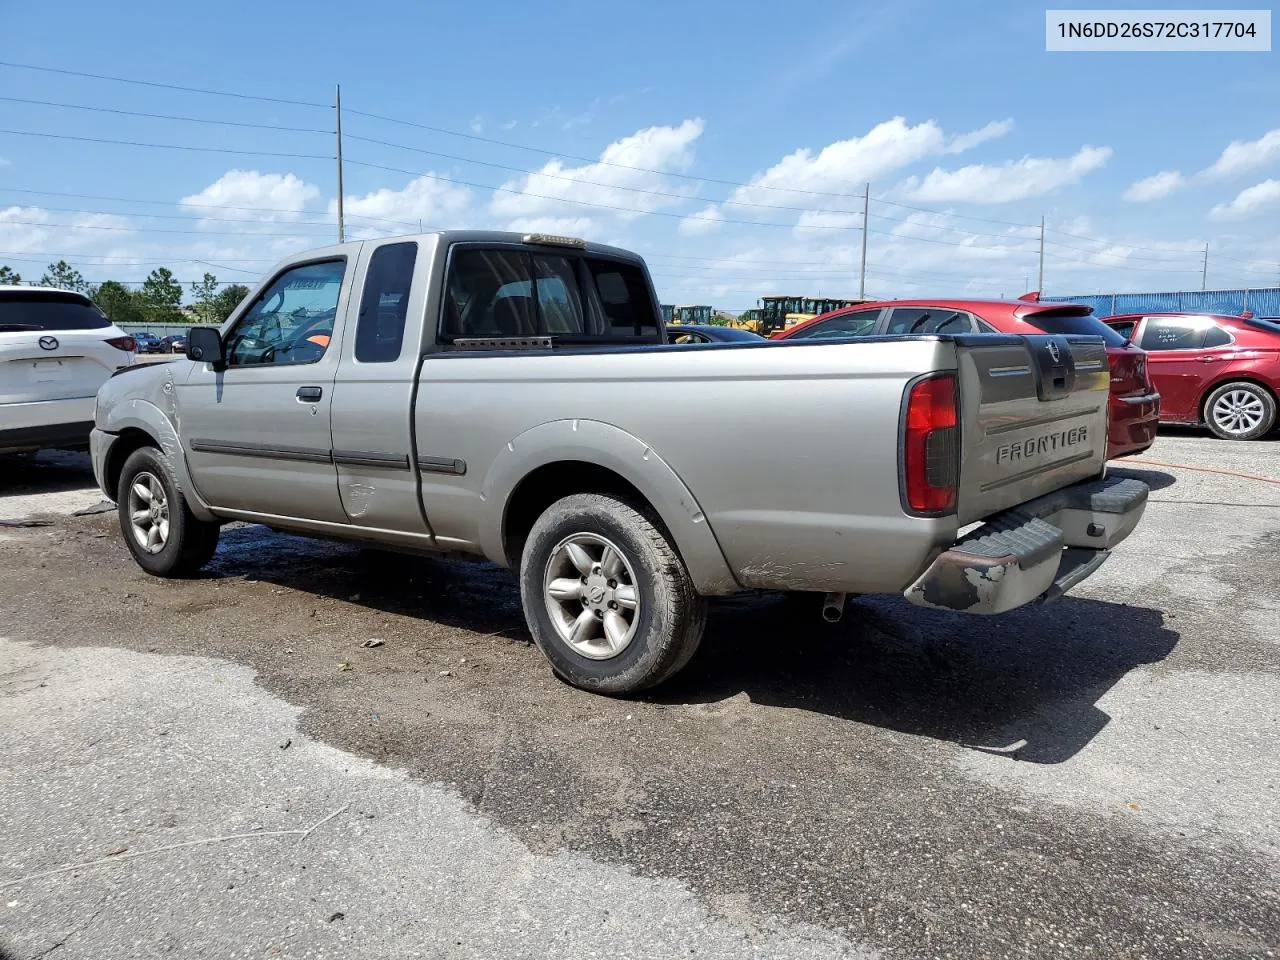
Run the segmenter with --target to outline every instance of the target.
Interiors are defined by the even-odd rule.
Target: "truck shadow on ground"
[[[1125,465],[1109,467],[1108,477],[1120,477],[1136,479],[1144,482],[1153,493],[1167,488],[1176,484],[1176,477],[1161,471]]]
[[[951,743],[1018,761],[1052,764],[1070,759],[1098,735],[1111,719],[1097,704],[1109,689],[1135,668],[1164,660],[1178,643],[1179,635],[1165,626],[1161,611],[1069,596],[1051,606],[1025,608],[991,619],[920,609],[895,596],[867,596],[851,602],[841,623],[832,626],[820,620],[817,604],[800,614],[788,603],[764,605],[731,601],[714,609],[702,649],[687,669],[653,697],[661,702],[716,702],[745,692],[752,702],[809,711]]]
[[[703,647],[682,674],[642,699],[661,704],[713,704],[743,694],[756,703],[789,708],[943,741],[1019,761],[1060,764],[1082,750],[1110,721],[1097,702],[1131,670],[1167,658],[1179,640],[1158,610],[1069,596],[1050,606],[1027,607],[992,619],[914,608],[897,596],[868,596],[852,601],[839,625],[822,622],[816,598],[809,608],[764,594],[714,602]],[[272,533],[258,526],[225,529],[212,575],[244,577],[481,634],[475,642],[530,642],[513,576],[493,565],[389,554]]]

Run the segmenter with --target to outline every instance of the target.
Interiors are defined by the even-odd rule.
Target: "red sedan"
[[[1021,300],[1014,301],[931,299],[865,303],[824,314],[773,337],[780,340],[913,334],[1007,333],[1016,334],[1071,334],[1101,336],[1105,342],[1111,368],[1110,424],[1107,455],[1112,458],[1140,453],[1154,442],[1160,411],[1160,397],[1147,377],[1145,352],[1093,316],[1090,306]]]
[[[1280,394],[1280,323],[1255,319],[1251,315],[1235,316],[1157,313],[1107,317],[1103,322],[1147,351],[1150,375],[1162,397],[1161,421],[1205,425],[1221,439],[1250,440],[1262,437],[1275,427],[1277,420],[1277,398]]]

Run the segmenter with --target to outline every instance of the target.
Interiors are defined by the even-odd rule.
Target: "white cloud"
[[[476,115],[472,120],[470,124],[470,128],[473,133],[478,134],[482,133],[484,128],[483,119],[481,115]]]
[[[1224,178],[1255,169],[1273,162],[1280,161],[1280,129],[1275,129],[1252,141],[1234,141],[1225,148],[1215,163],[1202,172],[1204,176],[1215,179]]]
[[[677,126],[649,127],[612,143],[601,152],[599,162],[573,167],[556,160],[549,162],[537,171],[505,182],[489,203],[491,212],[498,217],[563,216],[569,208],[562,199],[627,209],[608,211],[622,220],[632,220],[644,213],[679,203],[692,194],[689,188],[672,184],[662,173],[687,169],[693,158],[693,144],[705,129],[702,119],[689,119]],[[673,196],[661,196],[636,190],[655,191]]]
[[[1180,171],[1175,170],[1161,172],[1137,181],[1130,185],[1122,195],[1125,200],[1133,202],[1148,202],[1160,199],[1165,197],[1186,185],[1186,180]]]
[[[832,197],[818,197],[811,194],[849,193],[851,202],[861,184],[878,179],[928,156],[959,151],[1008,132],[1012,125],[1010,121],[992,122],[979,130],[949,137],[932,119],[910,127],[902,116],[878,124],[863,135],[833,142],[814,154],[808,147],[796,150],[731,194],[725,205],[750,204],[823,207],[832,205]]]
[[[921,202],[1006,203],[1042,195],[1079,182],[1087,174],[1103,166],[1112,154],[1110,147],[1085,146],[1073,156],[1066,159],[1027,157],[997,165],[976,164],[949,171],[937,168],[924,178],[910,177],[899,188],[904,195]]]
[[[51,250],[73,252],[109,247],[132,240],[136,228],[127,217],[111,214],[72,214],[49,211],[37,206],[25,207],[14,206],[0,209],[0,248],[13,254],[21,254],[27,251]]]
[[[710,204],[702,209],[681,220],[678,226],[680,232],[687,235],[697,235],[710,233],[719,229],[724,219],[715,204]]]
[[[180,204],[190,212],[198,213],[211,207],[248,210],[264,221],[281,221],[296,220],[305,209],[306,205],[320,196],[320,189],[291,173],[281,174],[233,169],[196,194],[182,198]]]
[[[1240,219],[1254,215],[1262,209],[1280,203],[1280,180],[1270,179],[1243,190],[1229,203],[1215,205],[1209,213],[1212,218],[1221,220],[1230,219]]]
[[[955,136],[942,152],[950,154],[963,152],[990,140],[1005,136],[1014,128],[1014,122],[1012,118],[999,121],[992,121],[980,129]]]
[[[415,232],[420,221],[424,230],[463,226],[459,219],[468,207],[471,195],[469,189],[445,182],[427,174],[410,181],[401,189],[382,188],[362,196],[347,196],[344,201],[344,215],[355,223],[347,224],[352,237],[366,237],[381,234]],[[336,213],[336,201],[329,202],[329,213]],[[369,223],[358,223],[364,217]]]

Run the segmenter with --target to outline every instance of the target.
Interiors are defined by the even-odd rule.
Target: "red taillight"
[[[109,345],[116,349],[128,352],[136,352],[137,346],[135,339],[131,336],[121,336],[123,337],[110,338],[106,340]]]
[[[959,473],[959,432],[956,395],[956,378],[953,373],[920,380],[911,388],[907,402],[904,442],[904,472],[906,503],[911,511],[921,514],[941,514],[952,510],[956,507]]]

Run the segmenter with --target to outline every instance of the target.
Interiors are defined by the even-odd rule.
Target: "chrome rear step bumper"
[[[1132,478],[1113,478],[1072,485],[994,516],[940,555],[903,594],[915,605],[982,615],[1001,613],[1032,602],[1054,600],[1095,571],[1105,561],[1110,549],[1130,535],[1143,514],[1149,491],[1147,485]]]

